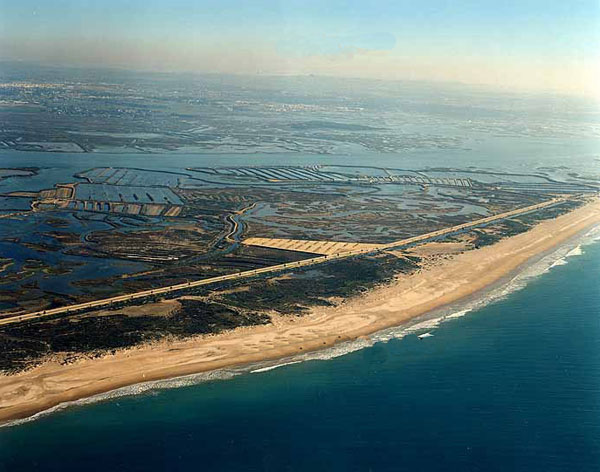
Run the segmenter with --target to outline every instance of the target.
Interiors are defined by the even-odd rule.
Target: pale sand
[[[501,241],[494,245],[456,255],[409,276],[399,277],[395,283],[350,300],[336,307],[316,309],[304,317],[277,317],[272,325],[243,328],[219,335],[198,337],[184,341],[165,341],[124,351],[98,359],[81,361],[68,365],[49,362],[29,371],[11,376],[0,376],[0,421],[25,417],[67,401],[72,401],[140,382],[168,378],[271,359],[281,358],[312,350],[316,350],[400,324],[410,319],[464,298],[503,279],[535,256],[546,252],[594,225],[600,223],[600,201],[595,201],[557,219],[544,222],[527,232]]]

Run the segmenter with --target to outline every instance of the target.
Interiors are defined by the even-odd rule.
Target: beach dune
[[[459,254],[411,275],[399,277],[394,283],[349,300],[336,307],[316,308],[304,317],[275,317],[273,324],[242,328],[219,335],[198,337],[180,341],[163,341],[122,351],[97,359],[81,360],[67,366],[51,361],[31,370],[11,376],[0,376],[0,422],[26,417],[64,402],[76,400],[140,382],[169,378],[270,359],[283,358],[307,351],[321,349],[343,341],[350,340],[388,328],[470,296],[516,273],[528,262],[600,223],[600,201],[594,201],[556,219],[542,222],[527,232],[503,240],[493,245]]]

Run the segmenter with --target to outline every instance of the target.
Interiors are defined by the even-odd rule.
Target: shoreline
[[[523,271],[524,266],[539,260],[565,243],[600,223],[600,201],[595,198],[593,202],[555,219],[543,221],[525,233],[504,239],[493,245],[463,253],[408,276],[401,276],[392,284],[378,288],[335,307],[318,307],[302,318],[276,317],[270,325],[242,328],[217,335],[199,337],[177,341],[164,341],[120,351],[115,354],[92,360],[82,360],[66,366],[50,361],[23,373],[0,377],[0,423],[26,418],[66,403],[91,397],[133,385],[220,370],[268,361],[288,359],[301,354],[319,351],[415,321],[456,304],[475,299]]]

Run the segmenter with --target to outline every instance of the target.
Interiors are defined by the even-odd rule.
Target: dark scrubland
[[[476,248],[493,244],[504,238],[513,236],[526,231],[536,224],[544,220],[552,219],[569,212],[581,206],[585,203],[583,200],[570,200],[556,206],[543,209],[532,213],[521,215],[517,217],[501,221],[472,231],[472,233],[475,237],[471,244]]]
[[[81,356],[95,357],[115,350],[166,337],[183,337],[201,334],[213,334],[241,326],[248,326],[268,323],[271,319],[268,315],[247,311],[242,311],[217,303],[209,303],[198,300],[180,300],[181,307],[171,315],[162,317],[152,316],[128,316],[120,314],[117,309],[113,315],[74,317],[34,323],[24,323],[0,328],[0,371],[7,373],[14,373],[37,365],[47,356],[62,353],[65,359]]]
[[[383,255],[346,259],[318,266],[319,268],[293,272],[286,277],[275,278],[265,281],[261,280],[251,283],[246,291],[234,291],[219,297],[224,303],[234,306],[244,308],[276,311],[283,314],[301,314],[309,310],[312,305],[331,305],[329,298],[336,297],[346,298],[366,291],[380,284],[391,281],[395,275],[402,273],[410,273],[418,268],[418,260],[383,254]]]

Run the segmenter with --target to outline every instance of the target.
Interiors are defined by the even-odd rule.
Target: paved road
[[[279,272],[290,269],[309,266],[369,253],[376,253],[389,249],[403,247],[448,234],[483,225],[496,221],[545,208],[567,200],[564,198],[558,198],[552,200],[473,221],[383,245],[376,250],[370,249],[360,249],[306,259],[300,261],[276,265],[263,268],[245,271],[149,290],[73,305],[19,315],[0,314],[0,326],[19,322],[64,314],[67,315],[94,308],[104,308],[117,303],[139,300],[149,297],[222,282],[254,277],[259,275]]]

